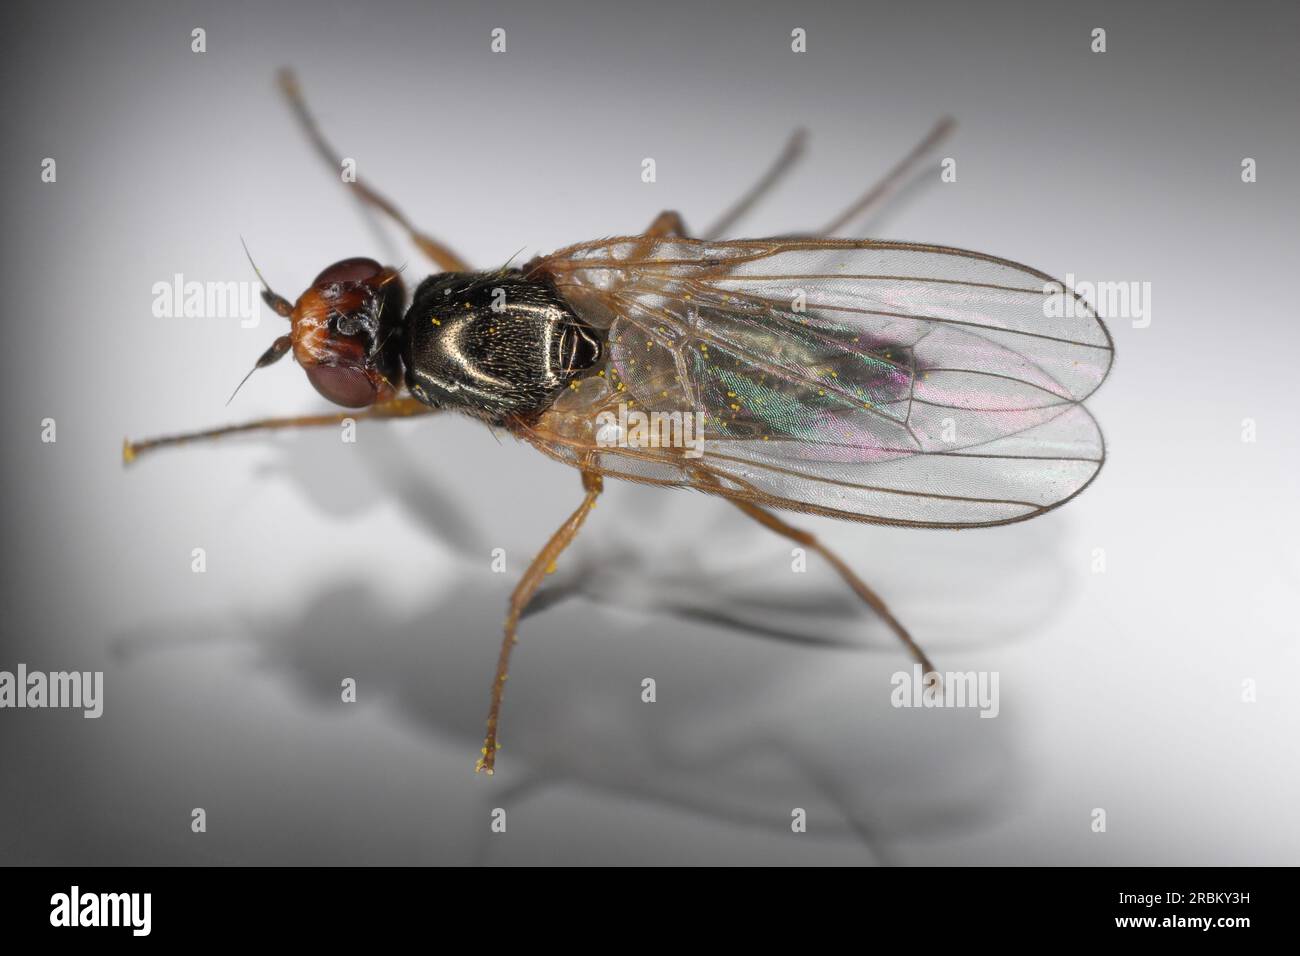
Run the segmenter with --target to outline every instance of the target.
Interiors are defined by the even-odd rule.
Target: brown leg
[[[670,238],[687,238],[687,230],[679,212],[672,210],[665,210],[657,215],[649,227],[640,234],[641,240],[627,257],[633,260],[648,256],[652,247],[660,240]],[[629,280],[626,276],[622,281],[616,284],[620,287]]]
[[[472,271],[469,265],[447,246],[419,231],[391,201],[359,180],[351,184],[363,201],[385,213],[405,231],[413,242],[442,270],[454,272]],[[279,72],[279,83],[305,132],[319,153],[337,174],[340,170],[339,154],[328,144],[307,107],[295,75],[288,69]]]
[[[735,203],[713,224],[701,234],[701,238],[713,240],[720,237],[748,212],[762,197],[768,193],[801,156],[806,144],[806,131],[798,129],[791,136],[783,150],[774,163],[764,174],[756,184]]]
[[[646,230],[641,234],[645,237],[653,239],[668,238],[687,238],[688,234],[680,213],[673,210],[667,210],[660,213]]]
[[[868,210],[882,201],[914,172],[917,163],[947,137],[956,125],[952,118],[942,118],[919,144],[882,179],[815,235],[831,235]],[[777,184],[801,156],[806,144],[806,131],[796,130],[775,162],[754,186],[698,237],[713,240],[722,236]],[[644,234],[657,238],[688,235],[679,215],[673,212],[662,213]]]
[[[900,639],[915,659],[921,664],[925,675],[934,674],[935,667],[907,630],[894,616],[882,599],[852,571],[842,559],[818,540],[814,535],[791,526],[771,512],[751,503],[730,499],[734,505],[764,526],[789,539],[822,555],[865,603],[875,610]]]
[[[795,131],[776,161],[756,184],[704,233],[699,238],[714,239],[728,229],[776,184],[801,155],[806,143],[806,132],[800,129]],[[689,234],[679,213],[671,210],[662,212],[642,234],[648,238],[688,238]]]
[[[155,438],[133,443],[125,439],[123,445],[123,463],[129,464],[142,454],[163,447],[217,438],[238,433],[298,427],[337,425],[346,420],[401,418],[431,413],[437,410],[408,397],[394,399],[374,405],[367,409],[341,413],[265,419],[212,429]]]
[[[814,235],[831,236],[871,207],[877,205],[914,173],[916,166],[922,158],[947,137],[955,126],[955,121],[948,117],[942,118],[919,144],[883,178],[838,216]]]
[[[517,641],[516,630],[521,615],[562,552],[573,541],[602,490],[602,477],[597,473],[583,471],[583,485],[586,493],[582,503],[554,534],[530,565],[512,594],[504,630],[504,636],[492,689],[486,736],[482,753],[476,765],[476,770],[491,775],[494,771],[495,754],[499,746],[497,736],[499,717],[511,653]]]

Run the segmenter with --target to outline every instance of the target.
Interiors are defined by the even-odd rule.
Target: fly
[[[441,271],[419,283],[409,301],[398,271],[367,258],[344,259],[323,270],[293,303],[263,286],[263,299],[291,324],[253,366],[264,369],[291,352],[321,396],[355,412],[272,419],[124,444],[126,462],[163,446],[243,432],[450,412],[464,413],[500,428],[580,472],[584,497],[531,563],[511,596],[477,770],[493,773],[504,687],[521,614],[593,510],[606,477],[702,491],[725,499],[763,526],[823,556],[862,600],[878,613],[928,675],[936,669],[881,598],[832,551],[776,513],[790,511],[883,525],[955,529],[1003,525],[1036,517],[1072,499],[1094,480],[1105,460],[1104,437],[1083,403],[1107,378],[1114,352],[1111,335],[1093,309],[1077,295],[1072,310],[1047,307],[1064,287],[1048,275],[1006,259],[937,245],[829,237],[891,191],[952,126],[944,120],[891,174],[817,234],[757,239],[719,238],[789,167],[803,147],[798,133],[770,171],[702,238],[690,238],[679,214],[665,211],[644,233],[579,243],[511,269],[477,273],[445,245],[417,230],[394,204],[361,182],[352,184],[362,200],[392,218]],[[323,139],[291,74],[284,72],[279,83],[315,148],[335,168],[337,154]]]

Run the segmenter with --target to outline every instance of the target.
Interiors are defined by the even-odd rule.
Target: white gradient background
[[[106,670],[106,714],[0,711],[0,863],[517,863],[1294,864],[1300,859],[1297,668],[1297,415],[1298,27],[1294,4],[837,4],[323,4],[17,4],[4,39],[5,338],[2,668]],[[583,239],[638,230],[666,207],[702,227],[768,164],[794,126],[811,131],[810,156],[739,231],[759,235],[815,227],[862,190],[944,114],[957,116],[958,183],[939,184],[936,166],[862,233],[975,248],[1062,276],[1153,284],[1152,326],[1112,321],[1119,360],[1092,406],[1107,434],[1111,461],[1079,501],[1032,523],[990,531],[925,533],[807,520],[880,590],[943,668],[999,671],[1002,716],[891,710],[888,679],[907,659],[815,558],[804,576],[789,573],[789,548],[715,499],[612,486],[550,586],[559,597],[525,623],[507,698],[498,776],[473,775],[506,596],[525,562],[581,496],[577,476],[525,447],[457,417],[365,428],[352,446],[332,432],[235,441],[119,466],[121,439],[322,407],[290,363],[256,375],[228,410],[225,397],[281,325],[152,317],[150,286],[179,272],[198,280],[251,279],[240,235],[278,291],[293,297],[329,261],[366,254],[423,271],[415,250],[371,222],[310,152],[271,85],[278,65],[295,66],[330,138],[422,225],[485,267]],[[338,702],[342,677],[358,678],[360,703]],[[490,809],[508,809],[508,833],[488,834]],[[1108,29],[1109,53],[1088,52],[1092,27]],[[1241,157],[1258,159],[1259,183],[1240,183]],[[507,549],[510,575],[488,572],[494,547]],[[509,53],[489,54],[489,31],[507,29]],[[809,810],[809,834],[789,832],[794,806]],[[188,52],[192,27],[208,29],[208,53]],[[658,679],[659,703],[639,701],[643,676]],[[190,808],[207,809],[208,833],[189,832]],[[58,159],[58,184],[39,182],[44,156]],[[794,26],[808,29],[809,52],[789,52]],[[208,573],[190,573],[190,550],[207,549]],[[58,444],[38,440],[45,416],[58,420]],[[1092,808],[1107,809],[1108,833],[1089,831]],[[657,159],[658,183],[639,181],[644,156]],[[1240,703],[1242,680],[1258,682],[1258,703]],[[1258,421],[1258,442],[1240,441],[1242,419]]]

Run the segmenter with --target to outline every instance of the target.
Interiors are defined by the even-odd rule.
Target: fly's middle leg
[[[517,641],[517,628],[521,615],[540,587],[546,575],[552,571],[559,556],[576,537],[604,486],[600,473],[584,471],[582,476],[585,495],[581,504],[553,535],[531,563],[512,594],[504,629],[504,635],[492,688],[485,741],[475,770],[491,775],[494,771],[495,755],[499,748],[498,733],[500,713],[512,650]]]
[[[898,163],[882,178],[856,200],[839,215],[812,235],[825,237],[832,236],[851,222],[883,204],[891,196],[915,173],[921,161],[950,135],[955,126],[954,119],[946,117],[939,121],[923,139]]]
[[[700,237],[711,240],[724,237],[744,215],[769,193],[802,156],[806,148],[807,136],[805,129],[796,129],[775,161],[757,182],[717,219]]]
[[[680,213],[674,210],[665,210],[659,214],[651,224],[642,234],[647,238],[655,239],[666,238],[688,238],[689,234]]]
[[[712,240],[720,237],[726,232],[772,190],[803,154],[806,147],[807,135],[805,130],[797,129],[792,134],[776,160],[754,185],[708,228],[700,234],[699,238]],[[652,238],[690,238],[689,233],[679,213],[669,210],[659,214],[643,235]]]

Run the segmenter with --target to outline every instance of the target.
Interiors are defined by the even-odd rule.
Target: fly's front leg
[[[437,410],[408,397],[402,397],[375,404],[366,410],[317,415],[262,419],[235,425],[132,442],[124,439],[123,448],[123,464],[131,464],[142,454],[164,447],[209,440],[240,433],[302,427],[337,425],[347,420],[401,418],[432,413]]]
[[[442,243],[416,229],[396,205],[358,179],[351,184],[363,202],[380,210],[405,231],[413,242],[442,270],[452,272],[472,271],[468,263]],[[280,70],[278,78],[280,86],[305,132],[318,152],[337,174],[341,166],[338,152],[326,141],[306,104],[296,77],[291,70]]]
[[[521,615],[539,588],[546,575],[551,572],[558,557],[574,539],[594,506],[603,486],[600,473],[584,471],[582,475],[585,496],[582,503],[552,536],[530,565],[512,594],[504,629],[504,636],[491,693],[491,700],[484,745],[475,770],[491,775],[494,771],[495,754],[498,748],[498,724],[511,653],[517,641],[516,632]]]

